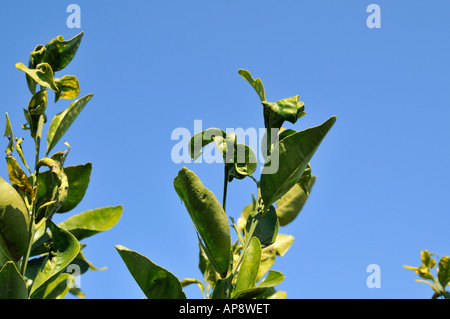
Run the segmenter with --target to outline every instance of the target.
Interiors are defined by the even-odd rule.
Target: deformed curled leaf
[[[198,233],[204,244],[205,252],[216,271],[220,274],[222,278],[226,277],[230,266],[231,256],[231,245],[230,226],[226,215],[221,204],[218,201],[214,194],[205,187],[195,173],[184,167],[179,171],[178,175],[174,180],[174,186],[177,193],[180,198],[184,203]]]

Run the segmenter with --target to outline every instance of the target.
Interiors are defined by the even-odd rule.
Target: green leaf
[[[277,236],[279,227],[278,220],[275,209],[272,205],[264,215],[262,213],[258,213],[253,216],[250,215],[247,221],[246,228],[247,233],[249,232],[252,222],[253,224],[253,219],[259,219],[258,223],[254,231],[253,236],[258,238],[263,248],[269,246],[274,243]]]
[[[75,278],[74,276],[68,273],[61,273],[58,275],[53,277],[35,291],[31,297],[31,299],[63,299],[67,293],[68,293],[74,282]]]
[[[15,158],[10,155],[6,157],[8,167],[8,171],[9,179],[12,185],[18,190],[30,196],[31,197],[33,190],[29,183],[28,178],[24,171],[23,171]]]
[[[31,52],[28,64],[28,68],[31,69],[35,69],[37,65],[43,62],[45,51],[45,46],[43,45],[39,45]],[[37,83],[27,74],[26,73],[26,78],[27,84],[32,95],[33,94],[34,96],[35,92]]]
[[[55,83],[59,89],[59,90],[55,95],[55,102],[57,102],[60,98],[65,99],[73,99],[77,97],[79,95],[80,91],[80,87],[78,79],[74,76],[70,75],[67,75],[61,78],[54,78]]]
[[[215,282],[213,290],[211,297],[211,299],[227,299],[229,295],[229,289],[231,285],[232,278],[230,275],[229,277],[221,279],[219,279]]]
[[[450,258],[449,256],[445,256],[440,259],[438,266],[438,278],[439,282],[443,288],[444,289],[450,281]]]
[[[81,112],[85,106],[90,100],[94,94],[89,94],[79,99],[70,104],[70,106],[64,111],[56,115],[52,121],[49,128],[47,135],[47,148],[46,155],[50,154],[49,153],[62,137],[66,132]]]
[[[265,95],[265,91],[264,86],[261,80],[258,77],[255,81],[248,70],[240,69],[238,72],[255,90],[259,97],[261,101],[265,101],[266,100]]]
[[[53,80],[53,71],[51,66],[47,63],[41,63],[37,65],[35,69],[30,69],[20,62],[15,65],[17,69],[18,69],[24,72],[33,80],[39,84],[44,87],[49,88],[56,92],[58,91],[58,87],[55,84]]]
[[[131,274],[148,299],[185,299],[186,297],[182,289],[180,281],[171,273],[165,269],[153,263],[151,260],[144,256],[121,245],[115,245],[116,248]]]
[[[268,274],[264,280],[256,286],[247,290],[241,291],[234,296],[234,299],[249,299],[254,298],[264,293],[266,289],[274,287],[279,284],[284,280],[284,276],[280,271],[270,270]]]
[[[83,31],[69,40],[65,41],[63,36],[60,35],[54,39],[48,42],[45,46],[45,56],[44,58],[45,62],[49,63],[55,72],[59,71],[65,68],[72,60],[75,56],[83,36]]]
[[[123,209],[123,206],[119,205],[114,207],[106,207],[89,210],[69,218],[58,225],[61,228],[71,232],[79,241],[96,234],[110,229],[115,226],[121,217]]]
[[[11,261],[18,261],[26,252],[29,240],[29,230],[30,220],[27,208],[20,194],[8,183],[0,177],[0,249],[3,255],[7,256]]]
[[[89,184],[92,167],[92,163],[85,163],[87,164],[64,167],[64,172],[67,176],[69,187],[67,197],[62,205],[56,213],[61,213],[68,212],[75,208],[82,200],[87,190]],[[53,188],[52,175],[50,171],[39,172],[38,179],[39,186],[37,194],[37,208],[48,202],[51,201]]]
[[[231,245],[230,226],[226,214],[214,194],[204,187],[199,178],[191,171],[184,167],[179,171],[178,175],[174,180],[174,186],[177,193],[180,198],[184,203],[189,214],[199,235],[203,241],[208,257],[215,270],[220,274],[222,278],[226,277],[228,271],[230,266],[231,256]]]
[[[233,170],[229,173],[236,178],[241,179],[252,174],[256,170],[257,166],[257,158],[253,150],[248,146],[244,144],[236,144],[236,148],[234,152],[235,156]]]
[[[282,124],[286,121],[295,124],[298,119],[306,114],[304,111],[305,106],[303,102],[299,101],[299,95],[280,100],[276,102],[269,102],[263,101],[262,103],[264,107],[264,116],[265,124],[266,128],[281,128]]]
[[[261,260],[261,245],[257,237],[252,237],[249,245],[247,249],[245,250],[244,255],[238,274],[234,290],[237,295],[241,291],[246,290],[255,286],[259,268]]]
[[[336,117],[333,116],[321,125],[298,132],[288,136],[279,142],[274,148],[271,155],[267,159],[261,174],[261,194],[265,207],[269,207],[273,203],[285,194],[298,182],[320,144],[328,132],[336,121]]]
[[[69,232],[59,227],[49,220],[46,221],[51,233],[53,241],[51,252],[48,254],[42,267],[39,271],[31,287],[30,296],[33,297],[33,293],[39,288],[57,276],[76,258],[80,250],[80,245],[77,239]]]
[[[28,165],[24,156],[22,147],[21,145],[23,141],[23,138],[17,138],[16,136],[16,150],[19,155],[20,158],[22,162],[30,173],[31,175],[31,171]]]
[[[11,154],[14,150],[14,138],[11,123],[9,118],[8,113],[5,113],[6,117],[6,123],[4,137],[6,137],[10,140],[9,141],[8,145],[5,151],[7,155]]]
[[[59,210],[67,198],[69,186],[67,176],[64,171],[63,167],[66,156],[69,150],[65,152],[60,152],[56,153],[49,158],[44,158],[38,161],[36,166],[38,169],[42,166],[48,166],[56,181],[53,186],[51,201],[55,202],[50,205],[44,204],[40,208],[45,205],[44,216],[40,216],[39,210],[37,216],[39,218],[44,217],[50,219],[53,215],[53,214]]]
[[[277,207],[276,212],[281,226],[285,226],[294,220],[298,215],[304,206],[308,198],[308,196],[305,192],[300,183],[296,183],[289,191],[276,201]],[[311,176],[308,185],[308,192],[312,192],[311,191],[316,179],[316,176]]]
[[[273,245],[276,252],[278,256],[284,256],[287,252],[291,246],[295,238],[291,235],[282,234],[278,234],[276,239]]]
[[[26,284],[23,278],[13,262],[9,261],[0,269],[0,299],[28,299],[28,293]]]
[[[217,128],[210,128],[200,132],[194,135],[189,142],[188,147],[189,153],[192,160],[195,160],[202,154],[201,149],[205,146],[209,144],[214,141],[215,137],[219,136],[225,139],[227,134],[222,130]],[[221,153],[224,154],[224,152]]]

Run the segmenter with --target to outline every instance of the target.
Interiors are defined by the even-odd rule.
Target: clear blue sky
[[[242,128],[263,126],[261,107],[253,90],[236,72],[242,67],[263,80],[268,100],[275,100],[299,94],[308,114],[292,127],[298,129],[318,125],[334,114],[338,121],[319,149],[311,163],[318,180],[302,213],[294,222],[279,231],[297,238],[288,253],[273,266],[287,277],[278,288],[287,292],[288,298],[429,298],[433,292],[429,286],[415,282],[417,275],[401,266],[420,264],[420,251],[426,249],[441,256],[450,254],[450,165],[449,14],[450,1],[355,1],[235,1],[14,1],[3,2],[0,17],[2,48],[0,52],[1,113],[8,112],[16,135],[20,136],[23,113],[30,97],[23,73],[14,67],[15,63],[28,61],[29,51],[60,34],[69,39],[82,30],[85,34],[76,58],[60,75],[71,74],[78,76],[82,95],[94,92],[94,97],[65,136],[72,148],[66,163],[72,165],[93,162],[91,182],[83,202],[72,212],[54,217],[59,222],[72,215],[92,208],[122,204],[124,208],[122,219],[113,229],[85,240],[85,256],[96,266],[109,268],[101,272],[90,272],[81,278],[81,287],[88,298],[143,298],[142,293],[114,248],[117,243],[136,250],[172,272],[179,278],[202,278],[198,268],[198,241],[190,219],[173,188],[173,179],[183,164],[172,163],[172,130],[182,127],[193,131],[194,120],[203,120],[203,127]],[[236,219],[255,191],[252,180],[231,182],[226,210]],[[187,164],[220,199],[222,192],[222,164]],[[75,2],[81,6],[81,29],[68,29],[66,6]],[[366,7],[373,2],[381,6],[381,29],[368,29]],[[368,289],[366,267],[377,263],[381,268],[381,288]],[[68,100],[48,105],[49,119],[69,105]],[[28,158],[33,158],[31,138],[23,131]],[[189,298],[201,297],[196,286],[185,289]],[[6,162],[0,165],[0,176],[6,177]],[[6,123],[1,115],[0,130]]]

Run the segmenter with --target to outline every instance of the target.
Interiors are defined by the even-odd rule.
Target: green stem
[[[226,210],[226,206],[227,190],[229,175],[229,169],[227,164],[225,163],[224,181],[223,198],[222,205],[225,212]]]
[[[30,255],[35,233],[36,227],[35,229],[36,198],[32,198],[32,200],[29,215],[30,215],[30,219],[29,234],[30,236],[26,253],[23,257],[22,261],[21,270],[21,274],[24,276],[26,272],[28,261]],[[35,167],[33,177],[33,183],[32,187],[33,191],[32,197],[36,196],[35,191],[37,194],[37,188],[36,190],[37,182],[38,170],[37,163],[39,162],[40,148],[41,137],[42,131],[43,121],[43,117],[41,114],[38,124],[38,131],[36,136],[34,139],[36,147],[35,163]]]

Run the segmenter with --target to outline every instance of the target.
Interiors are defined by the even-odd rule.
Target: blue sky
[[[307,204],[298,218],[279,232],[295,236],[294,244],[285,256],[277,260],[273,268],[284,273],[287,278],[278,288],[287,292],[288,298],[429,298],[432,293],[430,286],[414,282],[417,276],[402,265],[420,265],[420,251],[426,249],[441,256],[449,254],[450,129],[449,50],[449,23],[450,1],[324,1],[172,1],[19,1],[3,3],[0,18],[2,45],[0,52],[1,111],[9,113],[15,134],[20,136],[20,125],[24,123],[22,108],[26,106],[30,97],[23,73],[14,67],[15,63],[28,61],[29,52],[60,34],[69,39],[81,31],[85,33],[76,58],[60,75],[71,74],[78,76],[82,95],[94,92],[94,96],[65,136],[72,148],[66,163],[70,165],[93,163],[90,187],[82,203],[72,212],[54,217],[57,222],[91,208],[123,204],[123,217],[113,229],[85,240],[85,255],[95,265],[108,267],[106,271],[88,273],[81,278],[81,287],[88,298],[143,298],[142,293],[114,248],[117,243],[142,253],[180,278],[199,278],[197,238],[191,222],[173,187],[173,179],[183,165],[172,162],[171,149],[178,142],[171,140],[172,131],[180,126],[193,132],[194,120],[202,120],[203,127],[236,128],[263,127],[262,111],[256,94],[237,72],[242,67],[265,83],[267,100],[273,101],[299,94],[308,114],[295,125],[286,125],[298,130],[320,124],[334,114],[339,119],[310,163],[318,179]],[[246,179],[229,184],[227,212],[236,219],[255,191],[253,181]],[[222,164],[186,164],[220,199],[222,192]],[[81,29],[68,29],[66,6],[75,2],[81,7]],[[368,29],[366,7],[373,2],[381,7],[381,29]],[[381,270],[381,288],[369,289],[366,284],[369,264],[378,264]],[[69,101],[61,101],[47,108],[49,119],[69,105]],[[31,139],[23,132],[25,152],[33,159]],[[185,289],[189,298],[201,298],[197,286]],[[7,177],[5,163],[0,165],[0,176]]]

